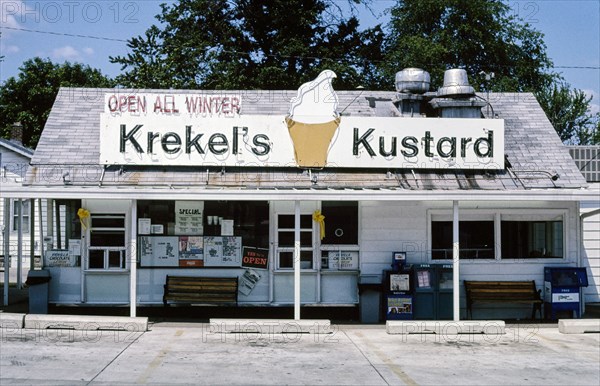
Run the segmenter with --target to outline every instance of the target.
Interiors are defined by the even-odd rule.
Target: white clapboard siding
[[[584,265],[588,271],[589,286],[583,290],[584,296],[586,302],[600,302],[600,214],[596,214],[596,215],[585,218],[582,225],[583,229],[583,248],[582,252]]]

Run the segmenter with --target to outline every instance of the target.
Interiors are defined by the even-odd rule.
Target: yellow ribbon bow
[[[324,219],[325,221],[325,216],[321,214],[321,211],[317,210],[313,213],[313,221],[317,222],[319,224],[320,228],[320,239],[322,240],[325,236],[325,224]]]
[[[78,216],[80,220],[81,225],[83,226],[84,230],[87,230],[88,227],[87,222],[90,216],[90,212],[87,210],[83,208],[80,208],[77,213]]]

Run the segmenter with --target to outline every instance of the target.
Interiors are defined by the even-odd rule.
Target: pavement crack
[[[354,346],[361,354],[367,361],[371,367],[375,370],[382,380],[386,385],[390,385],[389,384],[383,375],[371,361],[361,348],[354,341],[346,332],[347,331],[343,331],[344,335],[351,341]]]
[[[97,378],[110,366],[127,350],[128,350],[131,345],[137,342],[142,335],[145,334],[145,331],[140,334],[122,349],[113,359],[109,361],[109,363],[100,370],[90,381],[86,383],[86,386],[89,385],[94,382],[96,378]]]

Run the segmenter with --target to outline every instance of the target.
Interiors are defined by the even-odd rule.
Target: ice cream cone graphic
[[[325,70],[313,81],[303,84],[298,90],[298,95],[292,99],[290,113],[285,119],[288,130],[294,146],[294,154],[297,165],[301,167],[314,168],[326,167],[328,151],[332,140],[340,124],[341,118],[337,113],[338,98],[331,85],[332,79],[337,76],[331,70]]]
[[[287,116],[286,123],[294,145],[294,155],[298,166],[320,168],[326,166],[328,150],[332,139],[339,125],[341,119],[339,117],[331,121],[322,123],[304,123],[295,121]]]

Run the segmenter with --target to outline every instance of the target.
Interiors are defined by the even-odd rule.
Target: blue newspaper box
[[[453,316],[453,269],[451,264],[418,264],[413,265],[414,301],[414,319],[419,320],[451,320]]]
[[[544,311],[546,318],[556,319],[556,313],[559,311],[574,311],[579,319],[580,316],[580,309],[581,287],[588,287],[588,282],[587,273],[585,268],[575,267],[544,267]]]
[[[384,300],[384,312],[386,316],[386,320],[409,320],[413,319],[413,309],[412,305],[413,299],[412,291],[411,272],[410,268],[402,267],[398,271],[392,270],[383,271],[384,282],[383,283],[385,295]]]

